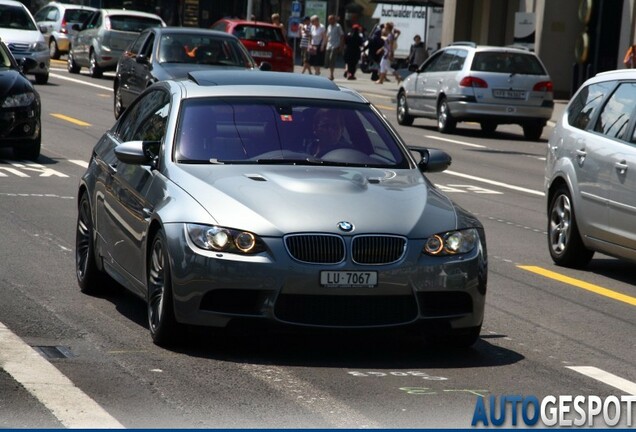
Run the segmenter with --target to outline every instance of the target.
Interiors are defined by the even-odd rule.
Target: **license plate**
[[[526,91],[522,90],[517,90],[497,89],[493,89],[493,96],[497,98],[512,99],[526,99]]]
[[[322,271],[320,274],[320,282],[322,286],[327,287],[347,288],[354,287],[375,287],[377,284],[377,272],[373,271]]]
[[[272,57],[272,53],[271,52],[263,51],[250,51],[251,56],[254,57],[266,58],[270,58]]]

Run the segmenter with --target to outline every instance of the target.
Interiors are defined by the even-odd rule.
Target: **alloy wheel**
[[[557,255],[563,254],[567,247],[568,241],[571,234],[571,227],[572,215],[571,204],[568,196],[564,194],[560,194],[556,199],[551,210],[549,230],[550,246]]]
[[[148,282],[148,317],[150,330],[152,334],[157,332],[161,323],[164,304],[165,283],[164,272],[164,259],[163,242],[159,237],[154,240],[152,248],[149,265]]]

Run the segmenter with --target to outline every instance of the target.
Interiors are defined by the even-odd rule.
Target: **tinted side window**
[[[152,55],[152,52],[154,43],[155,35],[151,33],[148,38],[142,49],[141,53],[150,59]]]
[[[601,103],[605,94],[609,93],[615,84],[607,82],[608,83],[600,83],[589,85],[582,89],[571,103],[568,109],[568,124],[579,129],[587,129],[591,120]]]
[[[450,65],[455,56],[456,50],[448,50],[443,52],[440,58],[436,63],[433,68],[430,72],[441,72],[449,70]]]
[[[443,52],[439,52],[435,54],[433,54],[433,56],[426,62],[425,62],[421,71],[424,72],[431,72],[435,70],[437,66],[436,65],[440,60],[440,59],[443,54]]]
[[[129,48],[128,51],[133,55],[137,55],[140,51],[143,44],[147,36],[147,33],[143,33],[135,40]]]
[[[137,100],[135,104],[128,109],[117,126],[116,133],[122,142],[137,140],[160,141],[165,133],[165,122],[167,118],[169,102],[169,96],[164,92],[160,90],[157,90],[147,93]]]
[[[466,50],[463,50],[459,49],[461,50],[457,50],[453,53],[455,54],[453,58],[450,63],[449,68],[450,71],[458,71],[462,69],[468,53],[467,52]]]
[[[623,83],[618,86],[601,111],[596,124],[594,130],[612,138],[625,139],[625,133],[631,117],[632,117],[636,106],[636,100],[633,95],[636,94],[636,83]]]

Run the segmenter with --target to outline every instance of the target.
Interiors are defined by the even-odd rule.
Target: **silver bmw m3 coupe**
[[[225,327],[233,320],[258,318],[294,326],[337,328],[418,328],[431,340],[468,347],[477,340],[483,320],[487,280],[486,242],[482,225],[475,217],[452,202],[425,177],[424,173],[443,171],[452,163],[449,155],[439,150],[406,146],[384,117],[361,95],[321,77],[236,70],[191,72],[187,79],[159,82],[143,92],[95,145],[90,164],[79,185],[76,254],[77,279],[85,294],[108,288],[107,275],[147,301],[149,331],[155,343],[168,346],[186,325]]]

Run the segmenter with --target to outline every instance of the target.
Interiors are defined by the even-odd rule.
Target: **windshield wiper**
[[[307,157],[307,158],[281,159],[282,158],[258,159],[255,162],[258,164],[287,165],[321,165],[325,163],[321,159],[313,157]]]

